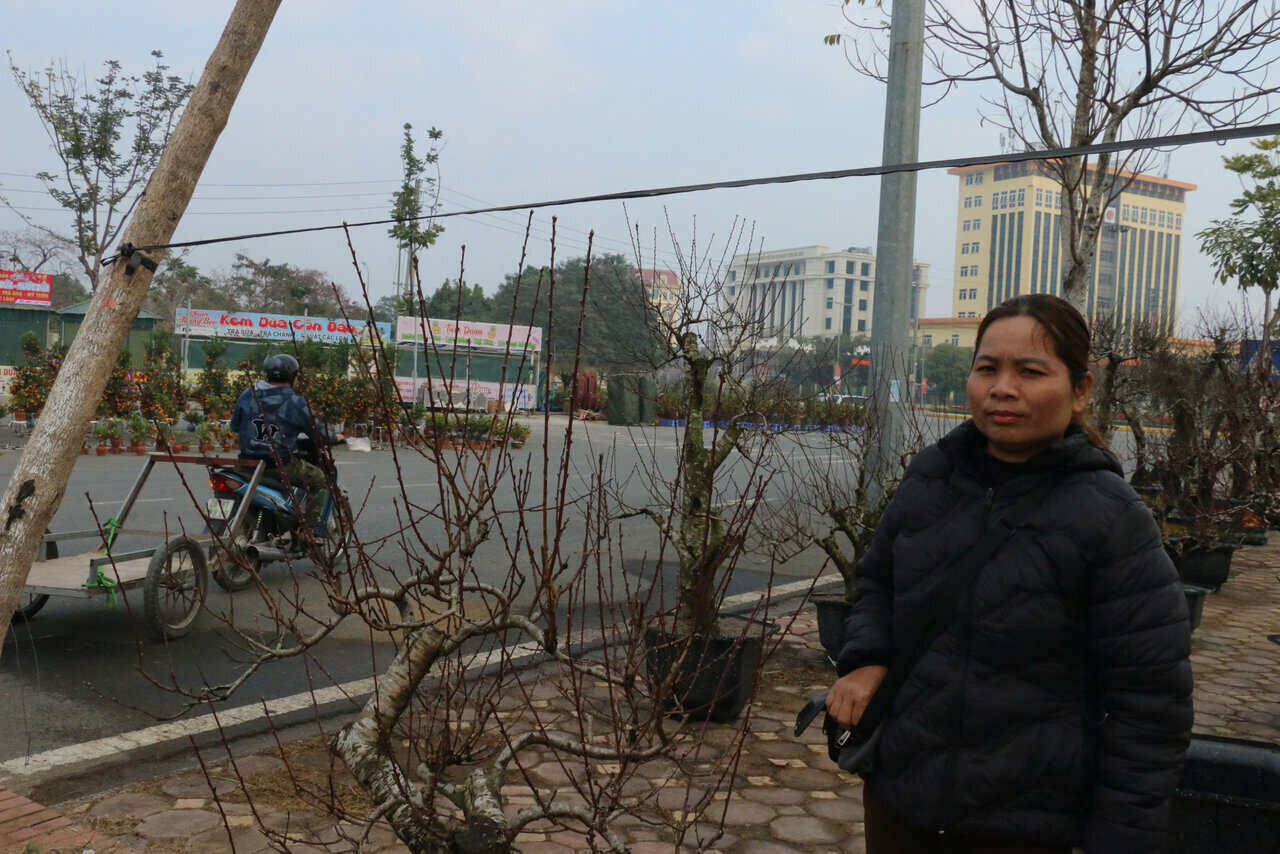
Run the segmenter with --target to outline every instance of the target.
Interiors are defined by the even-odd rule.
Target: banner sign
[[[17,374],[17,366],[0,366],[0,396],[9,396],[11,384]]]
[[[313,340],[328,343],[349,343],[364,336],[369,324],[354,319],[350,324],[345,320],[314,316],[281,315],[197,309],[178,307],[175,312],[175,334],[239,339],[292,340]],[[391,324],[377,321],[376,326],[384,340],[390,338]]]
[[[540,351],[543,332],[542,328],[507,324],[447,320],[431,318],[424,320],[418,317],[404,316],[396,318],[396,343],[424,343],[438,347],[450,348],[463,347],[502,349]],[[424,340],[424,323],[426,327],[426,336]]]
[[[47,307],[51,305],[52,274],[48,274],[20,271],[0,270],[0,304],[10,304],[43,306]]]

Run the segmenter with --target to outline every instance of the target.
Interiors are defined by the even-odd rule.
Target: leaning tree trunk
[[[57,509],[89,423],[111,369],[145,297],[152,273],[144,266],[131,273],[123,259],[114,264],[108,281],[96,291],[85,319],[63,363],[44,410],[10,480],[3,499],[3,530],[0,534],[0,643],[4,638],[44,532]],[[149,183],[122,242],[145,246],[167,243],[174,232],[280,4],[280,0],[239,0]]]

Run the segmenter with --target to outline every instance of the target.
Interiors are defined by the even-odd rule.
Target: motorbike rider
[[[282,353],[269,356],[263,363],[264,379],[242,392],[237,399],[230,426],[238,434],[240,457],[266,461],[277,468],[289,484],[306,489],[303,530],[319,537],[326,536],[319,521],[330,492],[326,475],[320,467],[302,458],[298,445],[299,433],[327,436],[327,428],[313,416],[305,397],[294,390],[293,385],[299,371],[299,363],[292,355]],[[343,436],[339,434],[333,441],[341,441]]]

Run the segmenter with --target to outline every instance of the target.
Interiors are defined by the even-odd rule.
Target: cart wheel
[[[208,572],[203,547],[188,536],[176,536],[156,551],[150,562],[144,584],[144,608],[149,630],[157,639],[168,640],[179,638],[189,633],[204,602],[208,583]]]
[[[224,590],[230,593],[243,590],[253,585],[254,575],[261,570],[261,562],[250,560],[241,552],[235,554],[228,548],[215,547],[210,559],[210,571],[216,583]],[[245,563],[250,567],[246,570]]]
[[[50,598],[48,594],[37,594],[23,592],[20,597],[18,606],[13,615],[13,622],[26,622],[35,616],[44,606]],[[44,544],[45,552],[43,560],[50,560],[58,557],[58,548],[56,542],[49,542]],[[49,533],[48,529],[44,533]]]

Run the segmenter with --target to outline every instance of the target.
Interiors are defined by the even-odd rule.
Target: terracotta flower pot
[[[204,454],[208,454],[213,451],[214,447],[211,443],[205,442],[201,442],[197,444],[199,453]]]
[[[98,444],[95,449],[98,456],[103,456],[107,454],[108,450],[108,446],[104,444]]]

